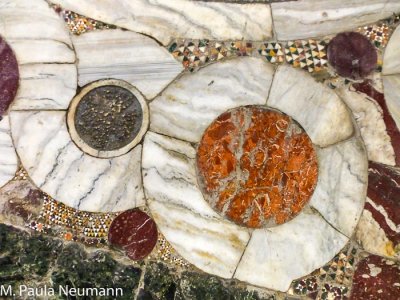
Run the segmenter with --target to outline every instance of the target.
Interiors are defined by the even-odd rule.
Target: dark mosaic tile
[[[400,299],[400,264],[375,255],[368,255],[358,264],[354,279],[353,287],[350,299],[353,300],[395,300]]]
[[[18,64],[14,53],[10,46],[6,42],[0,35],[0,121],[14,99],[16,95],[19,83],[19,73]]]
[[[248,106],[231,110],[219,116],[206,130],[198,147],[197,162],[201,187],[206,199],[214,209],[222,213],[229,219],[240,225],[256,228],[265,226],[269,227],[284,223],[299,213],[309,200],[316,186],[318,169],[316,154],[310,139],[301,127],[286,115],[258,106]],[[235,178],[241,178],[241,174],[248,174],[242,181]]]
[[[140,260],[149,255],[157,243],[158,235],[157,227],[154,221],[145,213],[138,209],[132,209],[134,210],[129,210],[122,213],[115,218],[110,227],[108,237],[111,245],[122,248],[125,252],[127,256],[133,260]]]
[[[314,72],[318,72],[322,71],[327,68],[327,42],[323,40],[322,41],[310,40],[298,40],[296,41],[289,41],[285,46],[285,53],[286,61],[294,67],[299,68],[306,70],[311,73]]]
[[[79,135],[88,145],[97,150],[108,151],[119,149],[130,143],[140,131],[143,120],[143,114],[141,105],[135,95],[126,89],[118,86],[114,86],[108,85],[95,88],[83,96],[76,108],[75,117],[75,127]]]
[[[353,79],[357,79],[364,78],[376,69],[377,61],[378,57],[376,48],[371,43],[364,35],[356,32],[345,32],[337,35],[329,42],[328,49],[328,61],[335,69],[337,73],[341,76]]]

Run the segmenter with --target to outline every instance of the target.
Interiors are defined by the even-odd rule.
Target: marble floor
[[[398,300],[400,293],[400,0],[105,0],[0,0],[0,286],[27,286],[33,289],[14,294],[14,299],[308,299]],[[82,290],[121,287],[124,296],[63,294],[66,284]],[[0,297],[12,296],[2,288]],[[44,290],[54,288],[54,296]]]

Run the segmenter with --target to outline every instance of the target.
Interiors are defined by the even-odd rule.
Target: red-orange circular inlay
[[[222,114],[207,128],[198,147],[197,160],[199,183],[205,197],[212,207],[232,221],[240,225],[253,228],[270,227],[287,222],[296,216],[308,202],[316,186],[318,174],[318,168],[317,157],[310,138],[298,124],[288,116],[276,111],[260,106],[248,106],[232,109]]]

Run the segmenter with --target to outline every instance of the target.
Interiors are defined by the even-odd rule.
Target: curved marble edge
[[[234,278],[244,281],[257,286],[286,292],[289,288],[292,281],[308,274],[332,259],[346,244],[348,239],[333,228],[319,215],[304,209],[299,215],[289,222],[273,228],[265,229],[258,229],[253,232],[252,236],[235,273]]]
[[[143,179],[145,192],[150,210],[160,230],[178,253],[195,266],[206,272],[226,278],[231,278],[233,274],[250,237],[249,229],[238,226],[226,220],[212,209],[204,199],[197,182],[195,163],[196,150],[191,144],[151,132],[147,132],[143,147]]]
[[[67,128],[65,111],[14,111],[10,113],[11,125],[11,132],[15,147],[23,165],[35,185],[53,198],[67,205],[76,209],[94,212],[117,212],[144,205],[141,171],[141,152],[142,148],[140,145],[124,156],[108,159],[98,159],[83,153],[72,141]]]
[[[351,139],[329,147],[321,149],[317,149],[317,153],[319,161],[319,173],[317,186],[310,201],[310,205],[316,209],[330,225],[347,237],[351,237],[357,225],[362,213],[366,199],[368,182],[368,160],[362,139],[357,136]]]
[[[321,147],[326,147],[347,139],[354,133],[353,123],[351,114],[345,105],[336,93],[321,83],[316,82],[314,78],[306,74],[301,70],[295,69],[289,66],[282,65],[278,67],[274,77],[269,98],[266,105],[278,109],[287,114],[297,121],[305,130],[310,137],[313,143]]]
[[[112,78],[124,80],[130,83],[139,89],[147,99],[152,99],[158,94],[180,74],[183,70],[182,64],[175,60],[171,54],[163,47],[158,44],[152,39],[136,32],[124,31],[117,29],[112,30],[94,31],[86,33],[82,35],[72,37],[73,42],[78,60],[79,85],[83,86],[96,80]]]
[[[301,0],[294,2],[271,3],[274,26],[278,40],[287,40],[320,37],[345,31],[351,31],[360,26],[366,25],[389,17],[396,13],[400,12],[400,2],[397,0],[352,0],[348,1],[336,0],[319,0],[317,6],[315,0]]]
[[[383,118],[382,111],[378,104],[366,95],[362,93],[353,90],[349,87],[345,87],[334,90],[349,107],[353,115],[359,129],[362,138],[367,150],[368,160],[394,166],[396,164],[395,159],[395,152]]]
[[[6,184],[13,179],[18,169],[18,158],[13,145],[11,135],[9,120],[9,116],[4,116],[0,121],[0,188]]]
[[[397,128],[400,128],[400,73],[395,75],[390,75],[382,76],[383,85],[384,89],[385,100],[392,117],[395,121]]]
[[[74,0],[52,0],[64,8],[106,23],[112,24],[141,33],[152,36],[166,46],[174,38],[210,39],[223,40],[265,40],[272,37],[272,21],[269,4],[243,4],[200,2],[196,2],[188,0],[104,0],[89,0],[78,2]]]
[[[261,58],[239,57],[207,66],[194,73],[187,73],[175,81],[155,99],[150,104],[150,130],[190,142],[199,142],[205,130],[215,118],[227,110],[236,107],[246,105],[262,105],[266,103],[275,70],[274,66]]]
[[[400,74],[400,63],[399,59],[400,53],[400,26],[398,26],[392,34],[384,52],[383,63],[382,74],[385,75]]]
[[[0,33],[12,47],[16,55],[20,72],[20,87],[10,110],[45,109],[66,109],[76,92],[77,84],[77,72],[75,64],[76,59],[69,33],[62,18],[43,0],[15,0],[13,1],[1,1],[0,6]]]

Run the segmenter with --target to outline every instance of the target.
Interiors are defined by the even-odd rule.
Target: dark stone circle
[[[0,121],[15,97],[18,89],[19,81],[19,73],[18,64],[15,56],[11,48],[0,35]]]
[[[93,148],[100,151],[110,151],[122,148],[132,142],[139,132],[142,125],[143,117],[143,112],[140,103],[134,94],[124,88],[117,86],[108,85],[95,88],[85,95],[78,104],[75,114],[75,127],[80,138]]]
[[[115,218],[110,227],[108,237],[110,244],[123,249],[128,257],[134,260],[139,260],[143,259],[151,253],[157,242],[158,238],[158,233],[156,224],[147,214],[138,209],[134,209],[123,212]]]
[[[377,51],[370,41],[366,37],[359,33],[355,32],[345,32],[339,34],[330,41],[327,54],[329,63],[334,67],[337,73],[341,76],[355,80],[360,79],[365,77],[375,70],[377,63]]]

